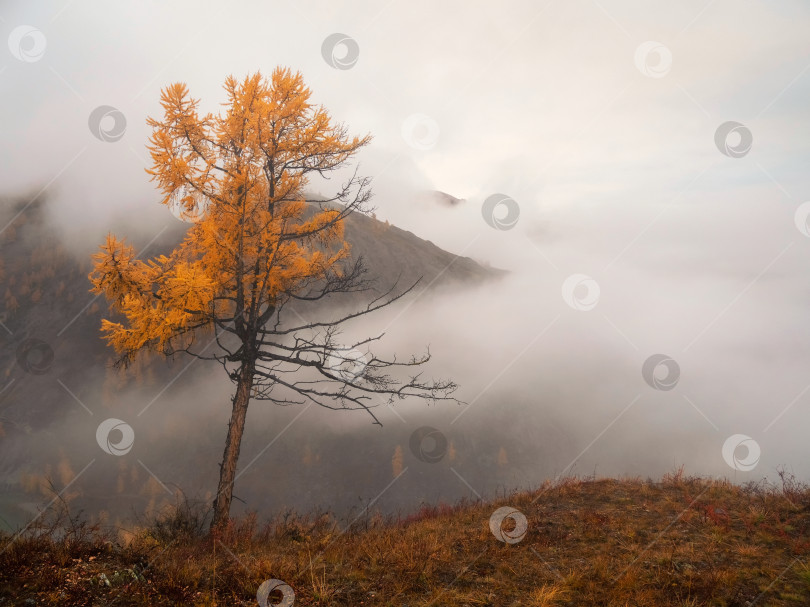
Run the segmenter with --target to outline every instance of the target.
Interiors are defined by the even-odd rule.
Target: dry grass
[[[465,606],[660,605],[810,605],[810,490],[787,476],[779,488],[763,484],[740,487],[728,483],[685,477],[679,470],[660,481],[569,479],[492,502],[427,508],[406,519],[384,521],[379,517],[366,517],[345,532],[329,515],[295,516],[288,513],[260,527],[253,516],[233,524],[226,537],[213,540],[204,536],[204,512],[187,506],[131,535],[127,544],[106,535],[99,529],[73,523],[61,535],[53,529],[0,539],[0,606],[12,604],[60,605],[257,605],[256,590],[265,579],[282,579],[295,590],[295,605]],[[489,516],[503,504],[519,509],[528,519],[528,534],[516,544],[500,543],[489,530]]]

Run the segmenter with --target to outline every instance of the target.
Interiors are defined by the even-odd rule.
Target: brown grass
[[[288,513],[260,526],[252,516],[233,523],[226,536],[213,540],[205,536],[205,513],[188,505],[130,535],[127,543],[97,528],[75,523],[28,532],[17,538],[0,535],[0,604],[73,605],[257,605],[256,590],[265,579],[282,579],[295,590],[295,605],[416,606],[711,605],[810,605],[810,489],[785,475],[781,488],[762,484],[739,487],[726,482],[687,477],[679,470],[657,482],[640,480],[568,479],[487,503],[427,507],[408,518],[384,521],[380,516],[365,517],[346,531],[328,515],[297,516]],[[489,515],[503,504],[519,509],[528,519],[528,534],[515,545],[498,541],[489,529]]]

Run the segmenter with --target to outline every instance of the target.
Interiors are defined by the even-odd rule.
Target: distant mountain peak
[[[455,207],[466,202],[466,199],[458,198],[445,192],[437,190],[430,190],[423,193],[422,197],[428,202],[446,207]]]

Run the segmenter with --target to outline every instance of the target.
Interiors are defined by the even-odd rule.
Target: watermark
[[[429,426],[424,426],[415,430],[411,435],[409,441],[410,450],[417,459],[423,462],[430,463],[436,463],[442,460],[447,452],[448,446],[448,441],[445,435],[437,429]]]
[[[528,522],[526,517],[518,510],[512,507],[504,506],[496,510],[491,516],[489,520],[489,527],[494,536],[500,541],[509,544],[515,544],[520,542],[525,537],[528,527]],[[504,530],[504,522],[511,519],[514,523],[514,528],[510,530]]]
[[[33,338],[29,338],[22,341],[18,346],[16,350],[16,359],[17,363],[24,372],[36,375],[42,375],[46,373],[50,370],[55,356],[53,350],[49,344],[39,339]]]
[[[437,144],[440,133],[439,125],[433,118],[422,113],[416,113],[407,117],[403,122],[401,128],[401,134],[406,143],[411,147],[418,150],[425,151],[432,148]]]
[[[96,434],[96,439],[99,446],[105,453],[117,456],[122,456],[128,453],[132,449],[134,442],[134,429],[121,419],[111,418],[104,421],[98,426]],[[117,437],[117,442],[112,439],[113,431],[119,433],[121,438]]]
[[[642,74],[650,78],[662,78],[667,75],[671,68],[672,64],[672,54],[669,48],[659,42],[653,41],[648,41],[639,45],[635,52],[634,61],[637,68]]]
[[[94,109],[91,113],[88,119],[88,125],[90,130],[94,137],[103,142],[117,142],[124,136],[126,129],[126,119],[123,113],[114,107],[106,105],[102,105]]]
[[[717,147],[720,152],[729,157],[736,158],[740,158],[748,154],[751,149],[753,141],[753,137],[751,131],[741,123],[733,121],[727,121],[719,126],[715,133],[715,142]]]
[[[295,594],[293,590],[289,585],[282,581],[277,579],[270,579],[263,582],[259,587],[257,593],[257,600],[260,607],[292,607],[294,603]],[[281,598],[280,602],[269,603],[269,597],[274,591],[281,594]]]
[[[662,354],[655,354],[646,359],[642,367],[642,375],[646,383],[655,389],[665,391],[671,390],[677,385],[680,375],[680,368],[677,362],[669,356]]]
[[[518,203],[508,195],[498,193],[490,196],[485,200],[482,206],[482,215],[486,223],[491,227],[502,231],[509,230],[515,227],[520,215],[520,209]]]
[[[356,64],[359,57],[359,45],[355,40],[346,34],[338,33],[333,33],[324,40],[321,47],[321,54],[326,63],[335,69],[344,70],[350,69]]]
[[[742,434],[736,434],[729,437],[724,443],[722,449],[722,455],[726,463],[733,469],[741,471],[751,471],[756,467],[760,459],[761,451],[759,444],[752,437]],[[747,451],[744,457],[737,457],[737,451],[741,446]]]
[[[590,311],[597,305],[600,297],[600,288],[597,282],[589,276],[584,274],[572,274],[563,282],[561,291],[563,299],[567,305],[576,310],[581,311]]]
[[[189,223],[196,223],[202,220],[207,212],[210,201],[206,196],[195,190],[184,185],[175,190],[169,198],[167,205],[172,214],[179,220]]]
[[[8,38],[8,46],[11,53],[17,60],[28,63],[33,63],[39,61],[44,55],[47,45],[47,41],[45,35],[35,27],[27,25],[21,25],[12,30]]]
[[[796,210],[794,216],[794,221],[797,229],[806,237],[810,237],[810,200],[801,204]]]
[[[362,377],[369,362],[368,355],[353,348],[343,348],[339,347],[330,351],[326,357],[323,367],[333,375],[335,375],[346,382],[352,382]]]

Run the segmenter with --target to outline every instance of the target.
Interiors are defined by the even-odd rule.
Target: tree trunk
[[[211,534],[223,531],[229,522],[229,515],[233,492],[235,476],[253,380],[253,365],[249,363],[243,363],[240,369],[236,392],[233,398],[233,405],[223,458],[220,467],[220,476],[217,494],[214,503],[214,513],[210,528]]]

